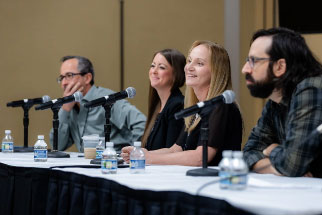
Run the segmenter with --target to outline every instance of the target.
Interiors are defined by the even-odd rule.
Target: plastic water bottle
[[[219,176],[221,180],[220,179],[219,185],[221,189],[229,189],[231,185],[230,178],[231,174],[232,158],[232,151],[230,150],[226,150],[222,152],[222,155],[223,157],[218,166],[219,166],[220,171],[219,172]]]
[[[7,153],[13,153],[14,145],[13,139],[11,135],[11,130],[5,130],[5,136],[2,141],[2,152]]]
[[[44,140],[44,135],[38,135],[38,139],[35,144],[34,147],[34,161],[37,162],[46,162],[47,160],[47,145],[45,141]]]
[[[248,167],[244,160],[243,159],[243,152],[241,151],[235,151],[233,152],[232,169],[231,188],[231,189],[236,190],[241,190],[246,188],[247,186],[247,181]]]
[[[144,173],[145,171],[145,157],[144,152],[141,148],[141,142],[134,142],[134,149],[131,151],[130,156],[130,173]]]
[[[105,143],[104,145],[105,138],[99,138],[99,142],[96,147],[96,159],[100,159],[102,158],[102,154],[105,149]]]
[[[113,142],[106,142],[106,148],[102,154],[101,165],[101,170],[103,174],[116,174],[117,170],[117,156],[116,152],[113,147],[115,147],[114,146]]]

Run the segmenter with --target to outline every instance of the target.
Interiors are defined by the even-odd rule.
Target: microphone
[[[48,95],[44,95],[42,98],[26,99],[15,101],[14,101],[7,103],[7,107],[21,107],[25,105],[29,105],[30,107],[35,104],[40,104],[45,103],[51,100],[51,99]]]
[[[74,102],[80,102],[83,97],[82,93],[78,91],[72,95],[57,99],[52,100],[42,104],[35,107],[36,110],[44,110],[50,108],[52,108],[54,106],[59,107],[64,104],[76,101]]]
[[[100,106],[100,105],[104,105],[108,103],[114,103],[118,100],[120,100],[126,98],[132,98],[136,95],[136,91],[135,88],[131,87],[128,87],[126,90],[122,91],[106,96],[93,100],[89,102],[84,105],[86,108]]]
[[[216,97],[206,101],[197,103],[196,105],[190,107],[185,109],[178,112],[174,115],[176,119],[187,117],[196,113],[199,113],[202,109],[207,107],[211,107],[218,103],[218,102],[222,102],[222,101],[227,104],[231,104],[235,99],[235,93],[231,90],[226,90],[220,95]]]

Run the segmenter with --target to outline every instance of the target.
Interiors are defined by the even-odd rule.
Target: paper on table
[[[280,183],[275,183],[261,179],[256,178],[251,176],[249,176],[248,181],[248,186],[260,188],[275,188],[280,189],[278,188],[283,188],[287,189],[288,188],[292,189],[296,188],[301,189],[311,189],[313,188],[318,189],[322,189],[322,184],[318,185],[319,184],[305,183],[306,184],[300,183],[296,183],[296,181],[293,182],[295,183],[290,183],[288,180],[288,183],[278,182]]]

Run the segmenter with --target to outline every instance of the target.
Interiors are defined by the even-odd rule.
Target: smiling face
[[[151,85],[151,86],[157,90],[161,90],[163,89],[170,90],[172,86],[174,81],[173,70],[172,66],[171,66],[163,55],[159,53],[157,53],[154,58],[151,64],[149,72],[149,77]]]
[[[186,83],[186,85],[198,90],[205,89],[208,91],[210,85],[211,79],[211,54],[208,48],[204,45],[199,45],[192,49],[187,59],[187,63],[185,67]]]

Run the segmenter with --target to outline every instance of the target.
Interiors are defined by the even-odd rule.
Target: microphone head
[[[231,90],[228,90],[224,91],[222,95],[224,98],[224,103],[229,104],[233,103],[235,99],[235,93]]]
[[[73,94],[73,95],[75,99],[75,102],[80,102],[82,100],[83,96],[83,94],[79,91],[78,91]]]
[[[316,130],[321,134],[322,132],[322,124],[318,126]]]
[[[128,98],[132,98],[136,95],[136,91],[135,88],[131,87],[129,87],[126,89],[127,95],[128,93]]]
[[[42,103],[45,103],[51,100],[51,99],[48,95],[44,95],[42,98]]]

